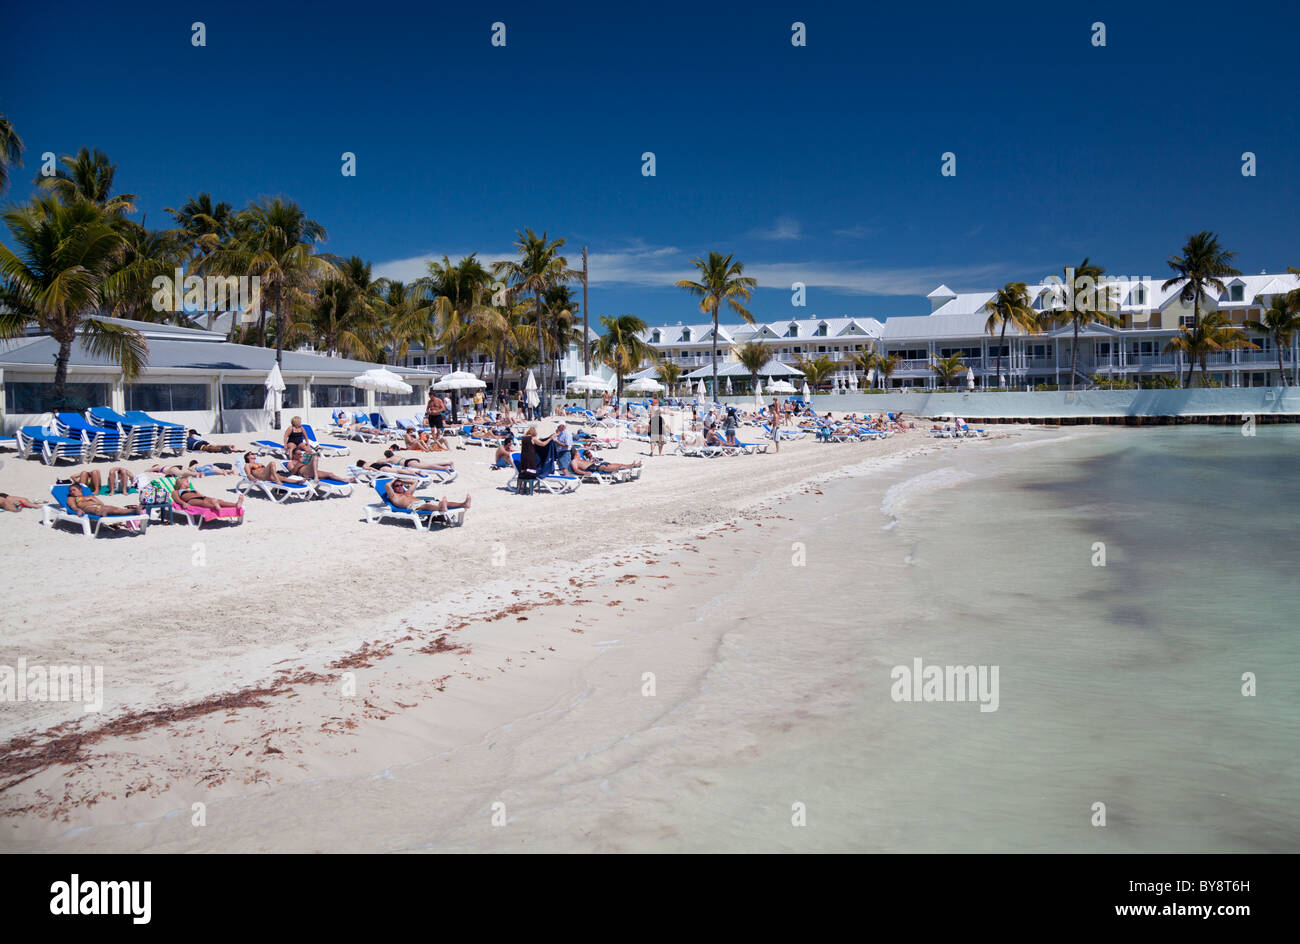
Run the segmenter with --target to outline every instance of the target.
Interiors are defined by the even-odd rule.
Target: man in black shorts
[[[664,444],[668,434],[667,421],[660,407],[657,398],[652,403],[649,421],[650,446],[649,455],[653,456],[657,447],[658,453],[662,457]]]
[[[426,408],[426,418],[430,427],[440,431],[444,429],[444,413],[447,405],[436,392],[431,390]]]

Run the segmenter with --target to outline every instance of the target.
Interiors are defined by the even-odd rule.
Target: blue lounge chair
[[[119,429],[91,424],[82,415],[74,413],[56,413],[54,419],[54,428],[58,435],[69,439],[88,440],[90,458],[100,457],[110,459],[126,458],[123,452],[126,439]]]
[[[110,524],[127,524],[134,523],[138,528],[138,533],[144,533],[147,528],[149,520],[148,514],[136,514],[105,516],[99,516],[77,512],[68,504],[69,484],[51,486],[51,493],[56,504],[47,504],[43,506],[42,524],[50,527],[61,522],[77,524],[86,536],[99,536],[101,525],[106,522]]]
[[[187,437],[187,430],[184,425],[158,420],[141,411],[127,411],[124,415],[127,420],[135,426],[146,427],[154,427],[159,431],[157,435],[157,445],[159,453],[165,451],[180,455],[184,451]]]
[[[450,526],[459,526],[463,524],[465,508],[449,509],[444,513],[434,509],[412,510],[394,504],[387,498],[386,489],[393,477],[378,478],[373,484],[380,502],[366,505],[365,510],[367,523],[376,523],[384,518],[410,521],[417,530],[431,530],[432,523],[436,520]]]
[[[125,416],[105,407],[93,407],[86,412],[86,419],[93,425],[115,429],[123,436],[124,443],[119,457],[143,456],[147,457],[154,455],[161,432],[161,428],[152,423],[133,422]]]
[[[77,463],[89,461],[91,451],[93,447],[88,440],[76,439],[54,435],[39,426],[21,427],[17,433],[16,438],[19,453],[22,458],[39,458],[44,464],[52,465],[60,461],[66,461]]]
[[[521,453],[512,453],[512,461],[516,475],[507,484],[506,488],[514,488],[516,492],[523,493],[520,488],[521,482],[532,481],[536,483],[534,489],[540,489],[551,494],[562,494],[575,491],[581,483],[579,477],[571,475],[555,474],[540,476],[535,474],[527,475],[521,471]]]
[[[341,457],[350,455],[350,449],[346,445],[324,442],[319,440],[310,424],[302,424],[308,442],[313,448],[321,452],[323,456]]]

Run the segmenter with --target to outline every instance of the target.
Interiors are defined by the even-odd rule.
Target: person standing
[[[664,442],[667,436],[666,421],[657,399],[653,399],[649,422],[650,444],[649,454],[653,456],[657,447],[659,456],[663,455]]]
[[[557,426],[554,436],[555,446],[555,463],[562,473],[568,473],[571,467],[573,444],[573,437],[566,424],[562,423]]]
[[[475,418],[481,420],[483,413],[485,399],[482,389],[476,389],[473,397],[473,401],[475,410]]]
[[[782,417],[782,410],[780,401],[778,397],[774,396],[771,406],[771,423],[772,437],[774,445],[774,451],[779,453]]]
[[[426,407],[426,418],[427,424],[431,429],[442,430],[444,425],[444,415],[446,408],[446,403],[435,390],[430,389],[429,397]]]

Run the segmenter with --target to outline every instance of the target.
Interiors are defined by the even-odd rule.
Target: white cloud
[[[798,240],[802,238],[801,226],[797,220],[789,217],[780,217],[770,228],[751,230],[747,235],[752,238],[774,241],[787,241]]]
[[[745,274],[758,279],[760,288],[778,288],[784,291],[794,282],[847,294],[891,296],[924,295],[940,284],[986,288],[1005,275],[1006,267],[999,264],[955,266],[881,267],[854,261],[812,260],[746,264]],[[676,247],[656,247],[638,244],[625,249],[606,252],[590,252],[588,261],[591,284],[617,284],[659,288],[671,287],[678,280],[695,278],[698,272],[691,263],[691,255]],[[439,253],[381,263],[375,267],[377,275],[409,281],[427,273],[427,261],[442,258]],[[513,252],[479,253],[479,259],[489,262],[512,257]],[[578,266],[580,256],[568,255],[570,266]],[[466,253],[447,253],[454,261]]]

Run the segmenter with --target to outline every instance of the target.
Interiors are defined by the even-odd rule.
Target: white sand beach
[[[916,429],[880,442],[823,444],[808,440],[783,444],[779,454],[713,459],[646,456],[647,445],[628,440],[604,454],[620,462],[645,461],[644,475],[634,483],[583,486],[573,495],[518,496],[504,489],[508,473],[488,468],[490,450],[473,446],[437,455],[455,461],[459,479],[433,493],[474,499],[463,527],[420,533],[406,523],[367,525],[361,508],[374,493],[360,484],[352,497],[280,504],[250,496],[244,525],[152,526],[145,535],[88,539],[70,528],[40,528],[38,510],[0,516],[6,630],[0,664],[103,666],[105,702],[101,715],[64,702],[23,702],[4,705],[0,767],[0,846],[11,850],[332,848],[328,834],[295,827],[273,841],[260,831],[192,829],[190,808],[345,776],[363,778],[490,738],[491,732],[583,695],[572,685],[624,621],[675,626],[692,599],[687,587],[710,579],[698,556],[705,535],[743,528],[761,540],[764,520],[780,518],[765,501],[805,490],[819,477],[945,449],[980,448],[984,443],[935,441]],[[708,659],[711,634],[666,635],[652,661],[680,680]],[[9,457],[0,471],[1,490],[42,500],[57,471]],[[209,495],[233,498],[234,477],[207,477],[198,486]],[[378,459],[382,446],[353,444],[353,457],[324,463],[336,471],[357,458]],[[642,705],[631,699],[628,717],[606,719],[612,732],[634,725]],[[257,436],[212,436],[240,446]]]

